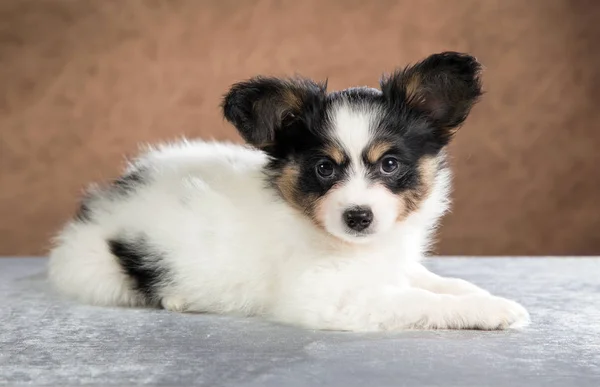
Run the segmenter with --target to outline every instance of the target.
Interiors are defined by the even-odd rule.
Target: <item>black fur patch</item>
[[[88,223],[93,221],[93,215],[94,217],[93,208],[93,202],[95,197],[98,193],[94,186],[91,186],[83,196],[80,201],[79,206],[74,217],[75,221],[83,223]]]
[[[418,118],[427,122],[410,129],[408,133],[416,140],[429,146],[432,152],[436,152],[447,145],[455,131],[461,126],[467,117],[472,107],[479,99],[482,94],[480,76],[481,66],[474,57],[465,54],[453,52],[446,52],[435,54],[416,64],[397,71],[381,80],[380,85],[387,104],[391,110],[403,112],[406,117]]]
[[[122,176],[113,181],[109,186],[101,188],[97,187],[90,188],[80,201],[80,204],[74,217],[74,221],[85,223],[92,222],[94,217],[94,202],[103,198],[111,198],[118,197],[122,198],[132,194],[143,185],[148,183],[150,177],[145,169],[140,169]]]
[[[140,169],[129,173],[120,177],[112,182],[110,191],[115,192],[120,195],[127,195],[132,193],[139,188],[139,187],[147,182],[147,174],[144,169]]]
[[[82,200],[76,212],[74,219],[79,222],[84,223],[92,221],[92,211],[91,209],[85,201],[86,200]]]
[[[261,149],[269,148],[282,132],[289,132],[299,120],[301,114],[303,121],[310,117],[310,113],[320,111],[321,103],[325,96],[326,83],[317,83],[305,78],[280,79],[271,77],[257,77],[247,81],[234,84],[223,100],[222,106],[224,117],[236,127],[243,138],[249,143]]]
[[[163,263],[163,254],[157,249],[149,243],[146,236],[141,235],[134,238],[121,237],[108,240],[108,245],[111,253],[114,255],[126,274],[132,279],[135,285],[135,289],[143,295],[149,303],[156,304],[159,300],[159,295],[161,283],[167,278],[168,272]]]

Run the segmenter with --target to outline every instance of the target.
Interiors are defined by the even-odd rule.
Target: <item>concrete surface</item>
[[[50,291],[44,279],[45,260],[38,258],[5,259],[0,260],[0,384],[59,385],[128,385],[139,384],[162,385],[251,386],[362,386],[600,386],[600,258],[498,258],[476,259],[445,258],[432,260],[429,266],[440,274],[458,276],[473,281],[497,294],[519,300],[530,310],[533,325],[525,331],[490,332],[466,331],[415,331],[379,334],[361,334],[307,331],[255,320],[205,315],[182,315],[159,310],[104,308],[81,305],[60,299]]]

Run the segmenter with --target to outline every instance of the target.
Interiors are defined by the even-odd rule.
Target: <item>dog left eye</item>
[[[333,163],[327,160],[323,160],[316,165],[316,170],[318,174],[321,178],[328,179],[334,176],[335,170]]]
[[[385,174],[390,174],[394,172],[399,168],[399,164],[398,160],[394,157],[390,156],[386,156],[381,160],[380,167],[381,172]]]

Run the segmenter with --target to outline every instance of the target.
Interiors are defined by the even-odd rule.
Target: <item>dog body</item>
[[[93,187],[84,198],[76,218],[62,230],[50,255],[50,279],[61,292],[93,305],[160,306],[170,310],[265,316],[272,320],[317,329],[368,331],[419,328],[460,328],[499,329],[527,323],[528,314],[518,303],[495,296],[463,280],[436,276],[420,264],[438,220],[447,209],[450,175],[445,160],[445,147],[480,95],[479,65],[472,57],[454,53],[438,54],[383,80],[381,89],[355,88],[328,94],[324,85],[303,79],[256,78],[234,85],[223,101],[224,114],[252,147],[206,142],[185,142],[160,146],[141,155],[118,180],[106,187]]]

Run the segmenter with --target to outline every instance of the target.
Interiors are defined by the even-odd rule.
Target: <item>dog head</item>
[[[447,52],[433,55],[418,63],[383,77],[380,83],[381,89],[354,88],[328,93],[325,84],[299,78],[286,79],[259,77],[233,85],[223,101],[224,117],[233,124],[248,143],[266,152],[270,158],[266,171],[272,185],[286,202],[312,219],[314,223],[336,237],[349,242],[369,241],[374,235],[384,233],[418,209],[420,204],[429,194],[439,167],[437,157],[466,118],[481,94],[479,74],[481,67],[474,57],[463,54]]]

